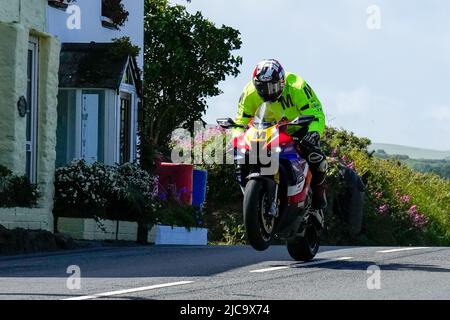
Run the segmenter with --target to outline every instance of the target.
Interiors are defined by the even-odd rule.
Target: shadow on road
[[[287,266],[294,269],[301,269],[305,268],[310,269],[322,270],[326,269],[331,270],[353,270],[366,271],[370,266],[377,265],[381,270],[392,271],[411,271],[434,272],[450,273],[450,269],[427,264],[403,263],[377,263],[373,261],[362,261],[354,260],[342,261],[319,259],[315,259],[313,263],[319,263],[311,265],[300,263],[293,263]],[[269,267],[276,267],[285,266],[287,265],[275,264]]]
[[[113,248],[98,250],[49,255],[21,256],[10,258],[0,258],[0,278],[30,278],[59,277],[68,278],[67,268],[74,265],[80,267],[83,278],[129,278],[152,277],[201,277],[214,275],[240,268],[270,261],[285,262],[293,262],[287,251],[285,246],[273,246],[263,252],[258,252],[247,246],[170,247],[170,246],[162,247],[150,246],[146,247]],[[321,253],[346,249],[348,247],[322,247]]]
[[[292,260],[287,251],[285,246],[273,246],[263,252],[258,252],[247,246],[168,247],[150,247],[132,247],[80,252],[69,254],[26,257],[11,259],[0,259],[0,281],[10,278],[66,278],[72,273],[68,272],[68,266],[79,266],[82,278],[132,278],[181,277],[205,277],[212,276],[238,269],[252,266],[252,269],[282,266],[287,266],[293,268],[306,268],[310,271],[326,269],[366,270],[370,266],[377,263],[373,261],[360,261],[356,260],[336,261],[332,258],[349,255],[348,247],[323,247],[317,258],[313,260],[313,265],[303,265]],[[389,263],[383,260],[379,265],[382,270],[403,270],[433,272],[450,272],[450,269],[425,264],[405,263]]]

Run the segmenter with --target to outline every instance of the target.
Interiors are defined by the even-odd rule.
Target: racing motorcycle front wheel
[[[269,197],[263,181],[259,180],[250,180],[247,184],[245,189],[243,207],[244,219],[244,223],[246,230],[248,240],[250,244],[255,250],[262,251],[266,250],[270,245],[274,228],[275,221],[275,217],[269,214]]]

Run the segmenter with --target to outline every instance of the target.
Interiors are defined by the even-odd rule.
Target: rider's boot
[[[311,214],[315,216],[317,220],[323,229],[325,224],[324,213],[327,207],[326,190],[327,186],[326,181],[326,177],[325,173],[321,172],[316,172],[312,179],[311,186],[313,194],[312,197]]]

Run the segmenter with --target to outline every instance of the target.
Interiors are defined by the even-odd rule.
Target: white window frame
[[[126,85],[122,84],[120,88],[120,92],[117,96],[116,111],[116,129],[117,127],[116,136],[116,162],[119,163],[120,161],[120,132],[121,120],[120,118],[121,114],[120,110],[121,106],[121,93],[129,94],[131,97],[130,105],[131,109],[130,121],[131,119],[130,128],[130,152],[129,156],[130,158],[130,162],[134,162],[136,159],[136,133],[137,124],[136,126],[137,118],[137,94],[136,90],[134,86]]]
[[[105,130],[103,142],[105,147],[104,150],[98,150],[104,153],[104,161],[106,164],[110,164],[107,147],[109,142],[108,138],[110,133],[109,114],[109,99],[110,89],[100,88],[72,88],[61,88],[58,90],[71,91],[75,91],[75,112],[74,135],[73,156],[74,160],[78,159],[82,159],[82,141],[83,139],[82,134],[82,130],[83,96],[83,91],[96,91],[103,92],[105,96],[105,114],[102,120],[105,124],[104,129]],[[67,151],[67,155],[73,151],[69,150],[70,146],[68,145]]]
[[[38,149],[38,101],[39,79],[39,42],[38,38],[30,36],[29,41],[27,53],[27,69],[28,67],[28,51],[31,50],[32,52],[32,68],[31,91],[31,101],[28,101],[29,106],[31,114],[31,126],[30,131],[31,139],[28,141],[26,136],[26,152],[31,152],[30,163],[29,171],[25,173],[29,178],[32,183],[37,183],[37,171],[38,161],[37,157]]]
[[[122,77],[122,82],[118,93],[116,96],[116,143],[115,162],[118,163],[120,162],[120,129],[121,121],[120,117],[121,99],[121,93],[125,93],[131,95],[131,113],[130,117],[131,121],[130,128],[131,132],[130,137],[130,161],[133,162],[137,160],[137,133],[138,97],[136,88],[134,84],[134,79],[132,79],[133,85],[124,83]],[[131,68],[129,59],[125,67],[124,72],[127,72],[128,68]]]

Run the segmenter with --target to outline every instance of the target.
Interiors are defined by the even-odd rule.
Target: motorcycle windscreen
[[[266,102],[259,106],[255,113],[254,119],[253,123],[255,127],[260,128],[265,128],[277,124],[280,120],[284,118],[285,114],[283,109],[279,107],[280,106],[274,103]]]

